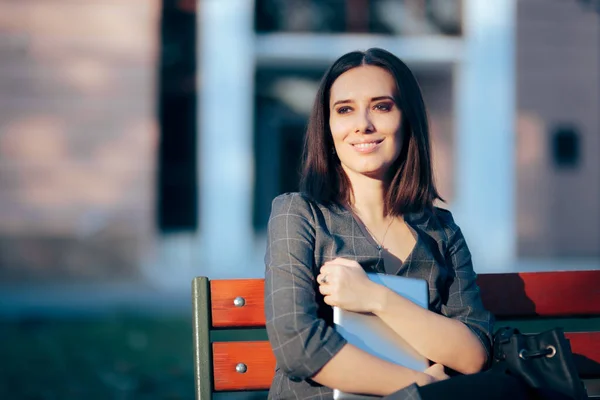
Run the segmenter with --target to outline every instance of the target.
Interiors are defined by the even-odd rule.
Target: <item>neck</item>
[[[345,171],[348,177],[352,186],[353,192],[353,196],[351,200],[351,205],[355,212],[366,222],[372,222],[376,223],[385,220],[388,216],[384,204],[385,186],[382,179],[374,178],[364,175],[355,173],[351,171]]]

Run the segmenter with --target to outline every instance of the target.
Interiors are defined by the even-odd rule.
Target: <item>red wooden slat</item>
[[[482,274],[478,276],[478,280],[484,305],[497,316],[501,317],[516,316],[531,316],[535,315],[546,316],[600,315],[600,270],[594,271],[571,271],[549,272],[493,274]]]
[[[565,336],[570,340],[571,346],[580,375],[585,376],[600,376],[600,332],[578,332],[576,333],[565,333]]]
[[[237,279],[235,280],[215,280],[210,282],[211,290],[211,301],[212,321],[213,327],[256,327],[265,325],[264,304],[264,279]],[[234,304],[235,297],[242,297],[245,302],[244,306],[238,308]]]
[[[480,274],[478,280],[484,305],[498,317],[523,316],[553,316],[600,315],[600,271],[562,271],[560,272],[512,273],[498,274]],[[211,281],[211,296],[213,327],[225,327],[236,326],[243,327],[264,326],[264,279],[239,279],[237,280],[219,280]],[[235,307],[233,301],[238,296],[243,297],[246,304],[242,307]]]
[[[237,390],[268,389],[274,376],[275,359],[268,341],[257,341],[255,342],[221,342],[213,344],[213,355],[214,383],[216,391]],[[570,341],[578,371],[582,377],[600,377],[600,332],[581,332],[579,333],[565,333]],[[237,363],[245,363],[248,369],[243,375],[235,370]]]
[[[268,341],[257,341],[255,342],[223,342],[213,343],[213,354],[214,386],[216,391],[239,390],[249,390],[268,389],[274,376],[275,366],[275,358]],[[240,363],[244,363],[248,370],[244,373],[237,372],[236,367]]]

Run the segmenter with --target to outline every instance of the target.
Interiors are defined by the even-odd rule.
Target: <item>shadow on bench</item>
[[[197,399],[265,399],[274,374],[275,360],[266,337],[264,310],[264,279],[218,280],[210,281],[205,277],[197,277],[193,282],[194,361]],[[495,314],[497,319],[496,329],[502,326],[513,326],[525,333],[538,332],[556,327],[563,327],[570,341],[580,375],[584,380],[590,397],[600,397],[600,271],[551,272],[492,274],[479,274],[478,281],[485,306]]]

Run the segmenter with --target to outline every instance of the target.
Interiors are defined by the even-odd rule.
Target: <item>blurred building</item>
[[[466,235],[478,271],[583,268],[600,268],[600,162],[594,153],[600,148],[600,23],[591,1],[565,0],[275,0],[127,1],[12,0],[0,3],[0,280],[13,282],[74,281],[146,281],[187,291],[191,276],[236,277],[262,276],[266,225],[273,196],[297,189],[302,135],[318,81],[328,65],[345,52],[383,46],[411,65],[421,85],[430,112],[435,168],[441,192]]]
[[[577,265],[576,258],[590,258],[599,268],[600,248],[600,160],[597,156],[600,146],[600,1],[517,1],[516,58],[516,84],[517,113],[515,125],[517,155],[516,166],[516,206],[518,255],[535,258],[558,259],[565,258]]]
[[[422,86],[430,112],[435,168],[441,191],[466,235],[479,271],[599,268],[600,246],[600,167],[593,153],[598,147],[599,72],[600,24],[592,2],[570,1],[399,1],[296,1],[256,0],[254,8],[241,0],[234,11],[215,2],[204,2],[201,14],[200,62],[202,71],[201,140],[207,148],[200,152],[205,173],[212,176],[217,170],[226,172],[213,182],[206,174],[199,192],[206,201],[202,215],[211,215],[200,227],[208,266],[222,265],[212,272],[219,276],[235,276],[243,269],[247,275],[260,275],[264,233],[272,198],[280,192],[296,190],[302,134],[320,75],[335,58],[348,51],[376,46],[389,49],[412,66]],[[242,158],[233,164],[219,149],[227,143],[244,155],[252,149],[253,159]],[[226,122],[228,136],[218,133],[231,109],[219,113],[210,103],[234,105],[235,120]],[[235,203],[236,212],[224,207],[216,215],[217,204]],[[230,243],[248,243],[229,252]],[[251,259],[257,267],[247,268]],[[254,103],[246,101],[253,94]]]
[[[70,280],[94,282],[129,279],[140,275],[140,263],[154,236],[154,218],[157,127],[156,106],[158,92],[156,82],[159,45],[159,2],[155,0],[120,1],[11,0],[0,2],[0,282],[41,282]]]

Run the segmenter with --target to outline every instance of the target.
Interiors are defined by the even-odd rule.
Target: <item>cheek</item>
[[[390,134],[394,134],[399,135],[400,131],[401,119],[399,115],[393,114],[387,114],[378,119],[378,127],[381,131],[386,132]]]
[[[332,118],[330,120],[330,130],[335,141],[336,140],[341,140],[345,138],[348,134],[350,125],[348,119]]]
[[[402,130],[400,126],[400,122],[396,119],[390,119],[386,121],[382,121],[380,125],[382,127],[382,131],[387,133],[387,135],[393,137],[394,143],[396,147],[400,148],[402,144],[403,138]]]

